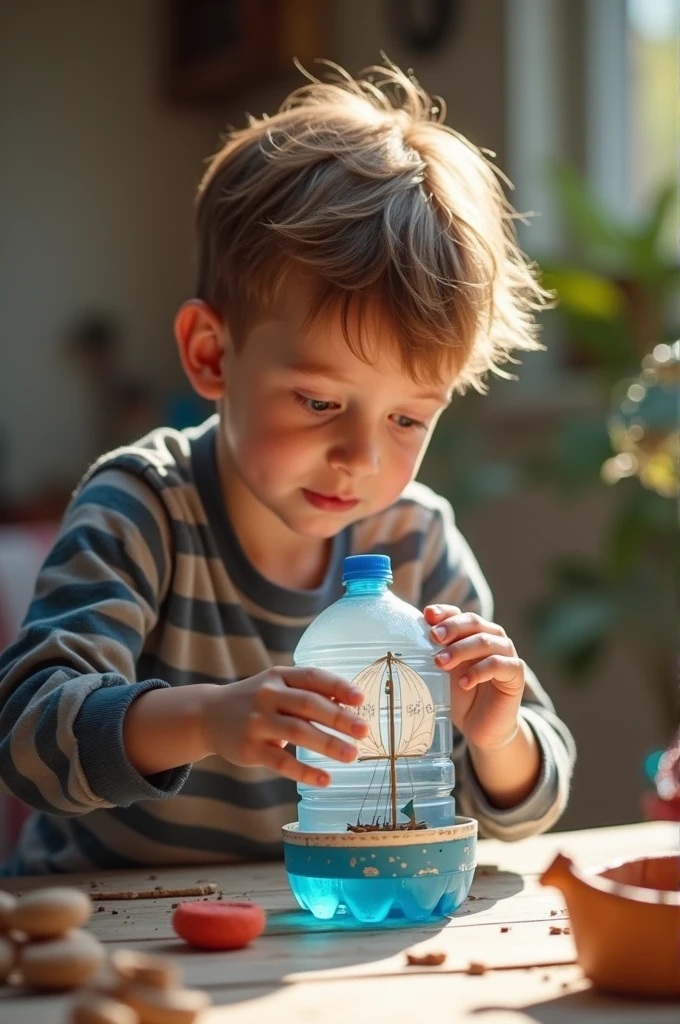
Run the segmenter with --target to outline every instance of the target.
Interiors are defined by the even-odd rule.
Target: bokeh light
[[[664,497],[672,498],[680,496],[680,341],[671,345],[659,344],[642,360],[642,372],[635,380],[623,382],[618,391],[624,395],[618,399],[609,420],[608,428],[612,446],[617,454],[602,464],[601,476],[606,483],[613,484],[624,478],[636,474],[643,485]]]

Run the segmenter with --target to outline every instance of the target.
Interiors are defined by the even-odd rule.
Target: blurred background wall
[[[677,325],[677,136],[678,18],[674,0],[283,0],[173,2],[169,0],[11,0],[0,5],[0,515],[11,541],[3,575],[19,606],[23,600],[17,529],[57,517],[78,477],[104,446],[129,440],[157,422],[197,422],[205,413],[185,391],[172,336],[174,309],[192,292],[191,221],[193,195],[204,164],[228,124],[243,125],[245,112],[271,111],[301,78],[291,64],[296,54],[310,67],[313,54],[329,57],[356,73],[385,53],[448,102],[448,123],[497,154],[497,162],[516,184],[513,204],[540,214],[520,230],[524,247],[541,261],[563,300],[562,312],[545,317],[547,352],[527,357],[516,382],[493,382],[488,397],[466,396],[445,423],[423,476],[449,496],[497,596],[496,614],[543,682],[579,742],[579,760],[571,803],[560,829],[638,820],[646,756],[667,742],[674,712],[676,613],[673,576],[646,598],[635,574],[639,564],[654,581],[672,564],[670,494],[641,486],[629,464],[616,464],[607,422],[615,383],[639,374],[641,359],[653,352],[666,364]],[[629,643],[640,613],[635,600],[652,612],[643,647]],[[32,539],[22,565],[29,576],[44,550]],[[610,459],[609,486],[599,469]]]

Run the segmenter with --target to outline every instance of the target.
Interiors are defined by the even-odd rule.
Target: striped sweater
[[[224,510],[215,464],[215,418],[200,427],[180,432],[161,428],[136,444],[103,457],[92,467],[73,497],[55,544],[39,575],[33,600],[17,640],[0,658],[0,785],[34,808],[12,862],[0,869],[3,874],[45,873],[280,857],[280,826],[296,819],[296,784],[265,769],[238,767],[216,756],[147,777],[140,776],[127,758],[122,737],[123,719],[130,702],[148,689],[204,682],[226,685],[277,664],[290,664],[296,643],[311,620],[341,595],[341,566],[344,555],[380,551],[392,557],[395,594],[420,608],[437,600],[492,617],[491,594],[475,558],[456,527],[450,505],[421,484],[412,484],[392,507],[342,531],[334,539],[326,577],[316,591],[288,590],[266,579],[249,564]],[[520,710],[539,740],[543,766],[535,790],[517,807],[501,810],[490,805],[476,780],[463,738],[453,732],[458,811],[478,819],[481,834],[515,840],[551,827],[565,807],[575,757],[573,739],[532,674]]]

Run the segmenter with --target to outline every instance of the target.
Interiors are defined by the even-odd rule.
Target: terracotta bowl
[[[674,999],[680,997],[680,852],[670,855],[624,859],[608,866],[578,871],[568,856],[559,854],[540,878],[541,884],[558,888],[562,891],[568,908],[579,965],[596,987],[609,992],[639,997]]]

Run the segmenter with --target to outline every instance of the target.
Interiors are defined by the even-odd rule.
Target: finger
[[[457,606],[441,605],[428,605],[424,610],[423,614],[427,622],[431,625],[435,625],[443,619],[450,616],[460,614],[460,610]]]
[[[450,670],[467,661],[478,661],[493,655],[501,655],[507,657],[515,657],[516,653],[513,643],[507,636],[500,636],[488,633],[478,633],[455,642],[436,655],[434,660],[440,667]]]
[[[464,637],[479,633],[488,633],[499,636],[506,636],[505,630],[497,624],[486,620],[476,613],[462,613],[458,615],[449,616],[435,626],[430,632],[430,637],[435,643],[444,644],[449,644]]]
[[[275,710],[280,713],[329,727],[337,732],[358,738],[364,737],[369,729],[368,723],[359,717],[355,712],[325,698],[316,693],[293,689],[289,687],[280,691]]]
[[[265,716],[261,727],[263,738],[270,741],[284,741],[340,762],[349,763],[355,760],[358,752],[356,746],[325,732],[298,718],[281,714]]]
[[[525,666],[522,659],[493,655],[471,665],[464,676],[458,680],[460,687],[466,690],[470,690],[482,683],[492,681],[500,691],[510,696],[515,696],[522,693],[525,683]]]
[[[264,743],[259,749],[260,763],[281,775],[294,781],[322,788],[327,787],[331,781],[331,776],[323,770],[304,764],[283,748],[275,744]]]
[[[363,703],[364,697],[363,691],[341,677],[321,669],[298,667],[282,667],[274,670],[287,685],[296,689],[309,690],[342,703],[352,705],[359,705]]]

